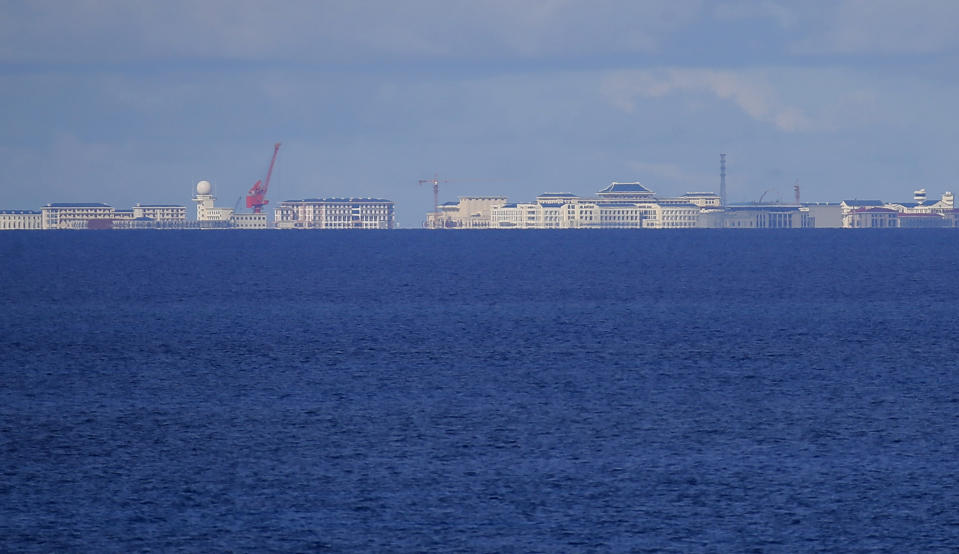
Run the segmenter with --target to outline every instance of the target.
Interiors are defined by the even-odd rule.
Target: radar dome
[[[211,182],[204,180],[197,182],[196,189],[196,193],[199,195],[208,195],[212,192],[212,187]]]

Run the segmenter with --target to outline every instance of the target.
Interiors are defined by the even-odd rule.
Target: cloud
[[[671,188],[672,192],[679,193],[679,188],[685,188],[680,192],[690,192],[696,189],[707,187],[715,180],[713,174],[697,171],[691,171],[688,166],[684,166],[674,163],[669,163],[635,160],[625,162],[624,165],[643,178],[643,180],[658,190],[657,192],[665,193],[665,186]]]
[[[784,105],[772,87],[759,78],[735,71],[702,69],[675,69],[657,70],[615,71],[603,81],[602,90],[611,104],[629,113],[635,110],[637,97],[657,98],[676,93],[683,94],[706,93],[731,102],[753,119],[773,125],[782,131],[793,132],[813,129],[813,124],[799,107]]]
[[[904,53],[915,54],[933,53],[955,50],[959,43],[959,36],[955,31],[955,22],[959,20],[959,4],[953,0],[919,0],[911,2],[904,2],[897,0],[845,0],[838,2],[803,6],[804,18],[812,23],[814,28],[804,37],[794,42],[792,49],[795,54],[836,54]]]
[[[443,0],[378,1],[286,0],[269,3],[256,0],[170,0],[163,2],[130,2],[118,0],[77,0],[69,2],[37,0],[27,3],[0,4],[0,60],[11,62],[116,62],[191,58],[241,60],[272,60],[347,63],[355,61],[422,59],[488,59],[503,56],[526,58],[614,52],[649,52],[657,50],[663,37],[697,17],[701,10],[702,0],[649,0],[642,2],[607,0],[584,3],[561,0],[541,0],[536,2]]]
[[[788,29],[796,26],[799,21],[799,15],[791,8],[785,7],[779,3],[770,1],[752,2],[741,1],[734,3],[723,3],[716,6],[713,10],[714,17],[720,21],[736,21],[754,19],[770,19],[776,22],[782,29]]]

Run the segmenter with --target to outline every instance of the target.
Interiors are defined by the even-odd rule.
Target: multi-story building
[[[810,228],[815,225],[809,211],[800,205],[784,204],[750,204],[729,206],[723,211],[718,213],[722,222],[718,227],[737,229],[791,229]]]
[[[853,209],[843,216],[843,228],[895,228],[899,226],[899,213],[893,209],[882,207],[863,207]]]
[[[898,212],[898,226],[902,228],[927,228],[950,227],[954,226],[955,201],[953,193],[946,191],[939,200],[929,200],[925,188],[914,191],[914,198],[912,202],[900,202],[888,203],[884,207]]]
[[[160,222],[186,221],[186,207],[181,205],[147,204],[136,203],[132,209],[134,219],[143,218],[148,218]]]
[[[210,227],[215,227],[220,226],[225,227],[229,226],[230,219],[234,212],[234,208],[218,207],[215,206],[216,197],[212,194],[212,184],[208,181],[203,180],[198,182],[196,186],[196,192],[192,200],[196,203],[197,207],[196,218],[197,222],[208,222]]]
[[[394,203],[390,200],[367,198],[329,198],[321,199],[290,200],[281,202],[275,210],[275,227],[281,229],[393,229],[395,225],[395,214]]]
[[[267,213],[236,213],[233,208],[215,206],[216,197],[212,193],[212,184],[205,180],[197,183],[193,200],[197,205],[196,222],[185,226],[190,228],[209,229],[266,229],[268,226]],[[158,206],[156,208],[162,210],[164,206]]]
[[[438,206],[438,211],[428,213],[425,227],[430,229],[445,228],[468,229],[484,229],[489,228],[491,211],[506,204],[509,200],[504,196],[464,196],[459,198],[459,202],[451,202]]]
[[[852,216],[853,212],[862,213],[866,210],[877,208],[883,208],[885,205],[884,201],[871,199],[865,200],[854,199],[852,200],[845,200],[840,203],[842,224],[842,228],[852,228],[852,220],[860,221],[860,218]]]
[[[42,229],[42,213],[39,211],[25,210],[0,210],[0,230],[37,230]]]
[[[581,198],[569,193],[545,193],[538,196],[535,203],[507,204],[490,210],[490,228],[513,229],[605,229],[644,228],[667,229],[696,227],[701,208],[696,202],[705,206],[718,205],[718,196],[711,193],[690,193],[679,198],[657,198],[654,193],[639,182],[624,183],[614,182],[598,192],[596,197]]]
[[[103,203],[49,203],[41,208],[42,229],[84,229],[111,228],[115,211],[113,207]]]

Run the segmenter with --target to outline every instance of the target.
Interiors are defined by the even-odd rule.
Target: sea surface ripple
[[[877,551],[946,552],[959,550],[959,320],[956,309],[959,236],[952,230],[733,232],[707,231],[349,232],[214,231],[8,232],[0,234],[0,548],[4,552],[96,551],[717,552]]]

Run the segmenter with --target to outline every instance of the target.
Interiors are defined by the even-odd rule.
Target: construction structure
[[[427,220],[426,227],[431,229],[440,228],[440,222],[439,214],[440,210],[439,203],[439,185],[440,181],[435,173],[432,179],[422,179],[418,180],[418,184],[421,186],[428,183],[432,185],[433,199],[433,205],[432,218],[428,216]]]
[[[275,143],[274,150],[265,179],[265,181],[258,180],[248,192],[246,199],[246,207],[253,210],[253,213],[258,214],[262,213],[263,207],[270,202],[265,198],[269,188],[270,181],[278,153],[281,143]]]
[[[445,203],[427,215],[425,227],[431,229],[455,228],[460,229],[484,229],[490,227],[492,210],[508,203],[508,198],[504,196],[461,196],[458,202],[449,202]]]
[[[725,207],[727,203],[726,190],[726,154],[721,152],[720,156],[721,160],[720,171],[720,206]]]

